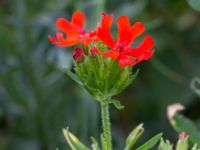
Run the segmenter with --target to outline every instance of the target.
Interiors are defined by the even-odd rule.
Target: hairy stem
[[[103,136],[104,136],[107,149],[105,150],[112,150],[112,146],[111,135],[110,120],[109,111],[109,104],[107,103],[101,102],[101,107],[102,111],[101,109],[102,120],[103,132]]]

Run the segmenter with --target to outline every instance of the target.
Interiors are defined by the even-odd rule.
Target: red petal
[[[84,23],[85,19],[85,15],[81,12],[77,11],[73,13],[72,18],[72,24],[76,26],[78,28],[83,28]]]
[[[133,58],[137,59],[138,62],[140,62],[144,60],[147,60],[153,55],[155,51],[151,50],[153,48],[154,44],[154,42],[150,35],[146,35],[144,39],[141,44],[137,47],[136,48],[132,48],[131,52],[129,53]]]
[[[53,36],[48,35],[48,38],[51,43],[54,44],[56,43],[56,37],[51,37]]]
[[[98,38],[105,44],[110,47],[113,48],[115,44],[115,42],[112,37],[110,33],[110,29],[112,24],[113,18],[112,16],[109,16],[105,14],[103,15],[101,16],[103,16],[101,25],[98,29],[97,34]]]
[[[124,67],[128,66],[132,66],[136,64],[136,61],[135,61],[131,59],[127,56],[120,56],[119,61],[119,66]]]
[[[136,22],[131,28],[133,39],[133,40],[144,32],[145,28],[143,23],[139,22]]]
[[[72,30],[67,33],[67,37],[65,40],[61,34],[57,34],[57,37],[58,41],[57,45],[62,46],[72,46],[80,42],[79,39],[77,32],[73,30]]]
[[[151,58],[155,51],[156,50],[153,50],[146,52],[144,58],[144,60],[147,60]]]
[[[154,43],[154,42],[151,36],[150,35],[146,35],[144,39],[140,45],[137,47],[141,50],[139,51],[149,51],[152,47],[153,49]]]
[[[114,16],[110,15],[111,16],[104,14],[102,16],[102,21],[101,26],[105,29],[110,30],[112,24],[113,18],[113,17]]]
[[[56,35],[57,40],[60,42],[64,41],[64,38],[62,33],[61,32],[57,32]]]
[[[72,29],[73,29],[73,27],[70,22],[69,23],[66,19],[62,18],[58,18],[60,19],[57,19],[56,23],[56,27],[60,30],[64,32],[66,32]]]
[[[150,35],[146,35],[144,39],[141,44],[137,47],[136,48],[132,48],[131,53],[130,51],[131,56],[135,57],[135,58],[139,57],[143,55],[145,55],[145,53],[147,53],[153,48],[154,44],[154,42],[151,36]],[[149,55],[148,53],[147,55]]]
[[[119,17],[117,21],[118,31],[118,38],[119,42],[123,42],[126,44],[124,45],[129,45],[132,41],[132,36],[130,22],[127,16],[123,16]]]
[[[114,60],[118,59],[119,55],[119,52],[111,50],[110,51],[104,52],[103,51],[102,56],[107,57],[109,57],[113,59]]]

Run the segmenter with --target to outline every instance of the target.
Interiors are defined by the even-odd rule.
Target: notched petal
[[[111,50],[110,51],[104,52],[103,51],[102,56],[107,57],[108,57],[114,60],[118,59],[119,55],[119,52]]]
[[[64,18],[59,18],[55,21],[57,22],[55,23],[57,28],[62,31],[65,32],[69,31],[69,30],[73,29],[73,27],[69,21]]]
[[[73,13],[72,18],[72,24],[78,27],[79,28],[83,28],[84,23],[85,19],[85,15],[81,12],[77,11]]]

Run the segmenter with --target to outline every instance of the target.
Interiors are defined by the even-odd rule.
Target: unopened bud
[[[74,49],[73,55],[73,59],[78,62],[81,62],[84,56],[84,53],[82,48],[77,47],[77,48]]]
[[[177,143],[176,150],[188,150],[188,137],[186,132],[184,131],[180,133],[178,142]]]
[[[187,133],[184,131],[182,131],[179,136],[179,139],[185,139],[187,137]]]
[[[93,46],[90,50],[90,52],[93,57],[98,54],[100,53],[98,47],[97,46]]]

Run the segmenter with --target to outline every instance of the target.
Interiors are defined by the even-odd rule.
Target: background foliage
[[[123,0],[108,1],[102,0],[33,0],[1,0],[0,3],[0,109],[0,150],[44,150],[67,149],[62,133],[62,128],[68,126],[73,133],[84,143],[90,143],[90,136],[97,138],[101,130],[99,107],[95,101],[82,89],[67,76],[61,69],[63,65],[71,67],[71,49],[52,46],[47,38],[48,34],[55,33],[54,21],[59,17],[65,17],[69,18],[74,10],[81,10],[87,14],[87,29],[94,27],[102,11],[114,14],[115,19],[121,15],[126,15],[130,17],[132,22],[140,20],[145,23],[147,30],[154,38],[156,47],[155,48],[156,52],[151,61],[145,62],[133,68],[140,68],[140,73],[134,84],[130,86],[121,94],[116,97],[125,105],[125,109],[121,111],[112,108],[111,114],[115,148],[121,150],[123,146],[124,139],[130,131],[140,123],[144,121],[145,133],[140,143],[144,141],[162,130],[168,139],[177,140],[177,135],[169,124],[166,115],[166,109],[167,105],[175,102],[180,102],[186,106],[185,115],[195,121],[199,128],[200,110],[199,112],[200,103],[199,98],[190,88],[190,82],[193,77],[200,75],[200,46],[199,42],[200,32],[200,9],[198,0]]]

